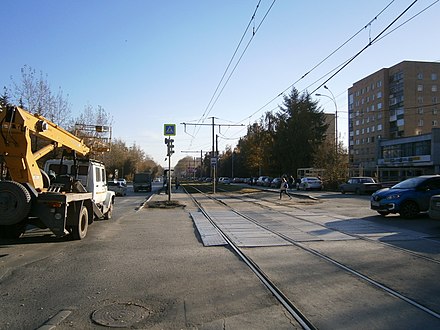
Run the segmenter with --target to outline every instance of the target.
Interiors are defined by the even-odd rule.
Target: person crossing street
[[[288,189],[288,185],[287,181],[285,177],[283,177],[282,180],[280,187],[280,201],[282,198],[283,194],[287,195],[291,200],[292,198],[288,192],[287,189]]]

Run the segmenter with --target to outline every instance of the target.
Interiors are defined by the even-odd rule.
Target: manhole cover
[[[111,327],[119,327],[121,328],[130,327],[134,324],[144,319],[149,316],[150,312],[147,308],[140,305],[135,304],[131,303],[119,303],[106,306],[101,309],[94,311],[91,317],[94,322],[100,325]]]

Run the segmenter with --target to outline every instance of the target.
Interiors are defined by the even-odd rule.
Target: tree
[[[7,88],[4,85],[4,91],[2,95],[0,97],[0,113],[3,109],[7,108],[6,107],[9,103],[9,97]]]
[[[21,80],[18,82],[12,81],[13,88],[14,102],[32,113],[37,113],[45,117],[51,121],[62,127],[66,127],[71,115],[71,108],[68,100],[68,96],[65,96],[61,88],[58,88],[57,94],[54,94],[47,80],[47,76],[44,76],[42,72],[38,75],[35,69],[25,65],[21,70]]]
[[[280,170],[284,173],[296,173],[296,170],[301,167],[312,167],[320,146],[325,140],[328,126],[325,122],[325,116],[322,110],[318,107],[317,102],[312,101],[309,94],[305,93],[301,95],[294,87],[290,95],[284,97],[284,102],[277,114],[277,118],[274,137],[274,157],[280,166]]]
[[[339,141],[337,149],[335,153],[335,143],[323,143],[319,148],[315,158],[314,165],[317,168],[321,168],[325,170],[324,185],[327,189],[337,189],[340,183],[344,182],[346,180],[348,172],[348,151],[344,146],[342,141]]]

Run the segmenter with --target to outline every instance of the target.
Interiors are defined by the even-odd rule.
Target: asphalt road
[[[80,242],[54,238],[48,231],[37,230],[29,232],[18,241],[0,241],[0,329],[98,329],[111,326],[144,329],[168,329],[183,328],[218,329],[295,329],[300,327],[284,310],[275,299],[230,249],[223,247],[204,247],[188,213],[197,209],[181,194],[185,208],[163,209],[139,209],[148,197],[148,193],[134,193],[130,188],[127,196],[117,198],[113,219],[109,221],[96,221],[89,229],[87,237]],[[285,247],[274,248],[252,248],[248,251],[265,268],[300,297],[299,301],[304,308],[315,308],[323,329],[329,328],[326,322],[337,311],[350,307],[346,306],[363,292],[359,284],[349,285],[342,280],[343,291],[337,293],[330,284],[347,277],[330,269],[326,265],[308,258],[298,251],[294,253]],[[291,212],[310,212],[329,215],[333,214],[353,220],[358,219],[377,225],[392,225],[402,229],[419,232],[431,238],[429,244],[419,240],[398,240],[390,243],[430,257],[440,258],[438,240],[440,236],[440,223],[423,216],[412,220],[404,220],[396,216],[382,217],[369,209],[369,197],[322,192],[310,192],[316,200],[301,199],[279,202],[277,193],[261,193],[260,200],[264,207],[288,207]],[[374,276],[382,276],[383,282],[398,277],[403,291],[419,290],[421,299],[429,300],[429,288],[420,281],[412,288],[410,278],[419,278],[420,263],[409,257],[378,248],[370,242],[351,245],[341,242],[311,242],[306,244],[336,258],[340,258]],[[359,314],[372,319],[377,315],[371,307],[373,302],[358,302]],[[384,261],[396,267],[383,275],[380,268]],[[438,273],[436,265],[423,269],[423,276]],[[314,296],[310,290],[313,286],[322,288],[322,296]],[[432,297],[428,304],[435,307],[439,302],[438,297]],[[384,324],[378,320],[376,329],[385,329]],[[325,296],[340,297],[335,301],[321,298]],[[302,272],[293,272],[300,263]],[[393,313],[401,305],[396,303]],[[249,208],[248,204],[241,203],[242,207]],[[163,195],[153,197],[167,199]],[[411,267],[405,269],[405,261]],[[181,198],[176,194],[173,199]]]

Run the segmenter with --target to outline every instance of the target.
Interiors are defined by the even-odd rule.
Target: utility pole
[[[217,160],[218,162],[217,156],[214,149],[215,145],[215,126],[221,127],[222,126],[232,127],[233,126],[244,126],[244,124],[216,124],[215,121],[216,117],[209,117],[213,120],[211,124],[195,123],[197,124],[191,123],[182,123],[185,127],[185,132],[186,130],[186,125],[201,126],[212,126],[212,141],[211,162],[212,176],[213,188],[213,192],[215,195],[216,191],[216,178]]]

